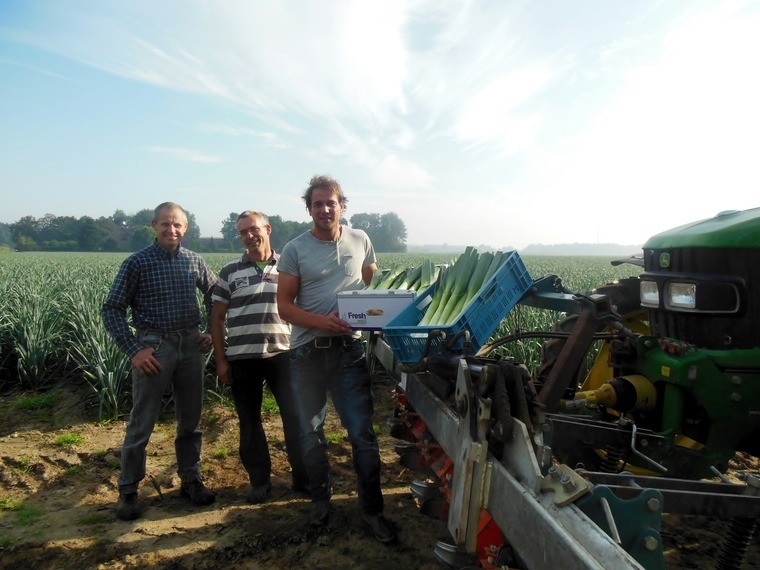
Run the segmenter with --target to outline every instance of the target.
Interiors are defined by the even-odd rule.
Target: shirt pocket
[[[357,276],[360,273],[355,266],[356,264],[352,255],[342,255],[342,262],[344,270],[346,276],[353,277]]]

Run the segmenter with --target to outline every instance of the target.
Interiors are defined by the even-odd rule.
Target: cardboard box
[[[338,309],[341,318],[351,324],[353,328],[360,330],[380,330],[413,301],[416,292],[408,290],[355,290],[338,292]]]

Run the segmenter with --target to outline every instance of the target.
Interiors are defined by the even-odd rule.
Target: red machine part
[[[443,451],[440,445],[428,441],[426,437],[427,427],[419,415],[409,409],[407,404],[406,395],[398,390],[394,395],[394,399],[398,407],[403,413],[404,422],[415,439],[415,443],[419,446],[421,456],[426,464],[435,472],[439,482],[439,490],[443,498],[440,504],[438,515],[441,520],[447,520],[451,496],[451,488],[450,483],[453,477],[454,463]],[[493,565],[503,546],[504,542],[501,530],[487,511],[482,508],[478,528],[477,543],[476,549],[479,563],[482,568],[498,570],[504,567]]]

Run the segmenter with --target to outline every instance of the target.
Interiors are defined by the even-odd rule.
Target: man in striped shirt
[[[247,210],[239,215],[236,225],[240,238],[247,249],[241,258],[223,267],[213,294],[211,328],[217,372],[220,382],[231,385],[234,402],[239,419],[239,450],[241,461],[250,478],[251,488],[246,498],[252,504],[266,501],[271,488],[271,459],[265,433],[261,421],[261,408],[265,382],[275,398],[281,414],[287,452],[292,471],[292,483],[294,491],[308,493],[308,475],[303,465],[297,420],[290,384],[290,363],[289,359],[290,325],[280,319],[276,297],[278,278],[277,265],[279,257],[271,247],[269,238],[271,227],[267,216],[263,213]],[[227,345],[225,350],[225,323],[227,331]]]
[[[139,485],[146,473],[146,448],[161,410],[164,393],[172,388],[177,422],[175,442],[177,469],[181,482],[180,493],[196,505],[207,505],[214,502],[215,494],[204,486],[200,478],[200,458],[202,439],[200,423],[203,400],[205,357],[211,346],[211,335],[200,333],[201,316],[196,295],[196,288],[204,294],[206,310],[211,308],[211,294],[216,278],[201,256],[180,246],[188,227],[187,214],[178,203],[165,202],[156,207],[151,225],[157,236],[153,244],[129,256],[122,264],[102,307],[104,325],[120,349],[132,360],[132,408],[121,451],[121,472],[118,480],[119,496],[116,512],[117,519],[132,520],[142,515],[137,495]],[[129,310],[136,332],[132,332],[128,320]]]

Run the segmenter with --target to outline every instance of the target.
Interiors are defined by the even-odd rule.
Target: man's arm
[[[216,365],[217,375],[222,383],[227,384],[232,384],[229,364],[226,358],[225,347],[225,328],[227,309],[227,304],[214,300],[210,318],[210,331],[213,345],[214,357]]]
[[[129,357],[132,365],[141,373],[148,376],[156,374],[162,369],[161,364],[153,355],[154,349],[150,347],[143,347],[137,340],[131,330],[127,318],[127,309],[135,296],[139,285],[139,272],[136,266],[132,266],[129,259],[121,266],[102,308],[102,315],[105,327],[120,349]]]
[[[126,260],[121,266],[103,303],[101,312],[104,326],[120,350],[131,359],[143,348],[137,341],[130,328],[127,316],[128,308],[137,291],[138,283],[138,269],[132,265],[131,260]]]
[[[199,279],[196,285],[203,294],[203,304],[209,324],[209,329],[212,309],[212,296],[214,288],[218,281],[218,277],[208,266],[205,261],[201,257],[201,270],[199,273]]]
[[[287,322],[306,329],[317,329],[333,335],[351,333],[352,329],[347,322],[339,318],[337,312],[326,315],[322,315],[306,311],[296,305],[295,300],[300,289],[300,279],[296,276],[280,271],[278,275],[277,300],[280,317]]]
[[[377,269],[377,263],[373,263],[369,265],[362,268],[362,279],[364,283],[368,286],[371,282],[372,278],[374,274]]]

